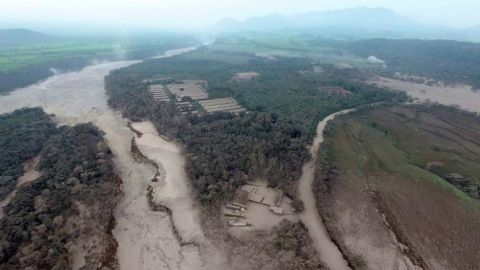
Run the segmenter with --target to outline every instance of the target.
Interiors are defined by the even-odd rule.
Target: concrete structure
[[[347,90],[342,87],[333,86],[335,87],[326,86],[328,87],[320,87],[319,90],[324,93],[326,93],[330,95],[336,95],[347,96],[351,94],[351,92]]]
[[[141,82],[146,83],[161,83],[166,81],[170,81],[173,79],[170,77],[157,77],[159,78],[155,78],[145,79]]]
[[[270,210],[274,213],[279,215],[283,215],[284,213],[284,209],[280,207],[272,206],[271,205]]]
[[[227,209],[230,209],[231,210],[244,212],[246,211],[246,207],[243,207],[232,204],[228,204],[224,207]]]
[[[236,74],[235,74],[232,79],[232,80],[239,81],[249,81],[259,76],[259,73],[255,72],[241,72]]]
[[[245,213],[240,211],[228,209],[224,209],[224,215],[228,217],[240,218],[244,218],[246,217]]]
[[[243,186],[242,186],[241,190],[245,191],[249,193],[254,192],[256,191],[256,187],[252,185],[245,185]]]
[[[264,196],[260,194],[255,193],[251,193],[249,196],[249,201],[257,203],[262,203],[264,199]]]
[[[237,190],[235,196],[234,201],[225,205],[224,210],[224,214],[230,228],[229,231],[236,235],[240,235],[244,233],[259,230],[268,230],[278,224],[285,219],[289,220],[293,222],[297,221],[298,217],[294,211],[291,199],[284,195],[282,190],[269,187],[266,181],[259,181],[245,184]]]
[[[179,102],[176,102],[176,109],[183,115],[189,114],[189,113],[193,114],[197,114],[199,113],[195,108],[192,102],[188,101]]]
[[[208,82],[205,80],[181,80],[180,82],[184,84],[194,84],[199,86],[203,88],[206,88],[208,86]]]
[[[275,204],[277,200],[277,199],[275,195],[277,194],[268,193],[264,195],[264,200],[263,198],[262,204],[269,206],[275,206]]]
[[[228,221],[229,226],[234,227],[242,227],[251,226],[251,224],[250,224],[246,221],[241,221],[229,220],[229,223]]]
[[[284,213],[284,208],[282,208],[282,204],[284,197],[282,190],[269,188],[265,186],[261,186],[249,185],[248,184],[241,187],[240,192],[248,194],[248,201],[259,204],[269,207],[270,210],[276,214],[283,215]]]
[[[176,101],[182,101],[183,97],[188,97],[194,100],[203,100],[209,98],[208,94],[205,90],[206,85],[206,81],[200,80],[185,80],[180,83],[176,83],[168,84],[167,87],[172,94],[176,96]]]
[[[232,202],[232,205],[238,206],[245,209],[247,208],[247,205],[245,204],[240,203],[236,202]]]
[[[170,100],[169,96],[168,95],[163,86],[164,85],[158,84],[156,85],[151,85],[149,86],[149,90],[152,95],[152,97],[156,103],[161,102],[169,102]]]
[[[225,98],[206,100],[199,101],[200,105],[209,113],[220,112],[227,112],[234,113],[239,114],[237,113],[245,112],[245,110],[240,104],[239,106],[238,102],[234,99],[230,97],[229,98]]]

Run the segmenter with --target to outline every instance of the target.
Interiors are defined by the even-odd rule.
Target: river
[[[79,71],[55,75],[42,82],[14,91],[7,95],[0,96],[0,113],[6,113],[24,107],[42,107],[47,113],[55,115],[55,120],[61,125],[91,122],[104,132],[106,140],[114,155],[115,166],[123,182],[124,195],[115,212],[117,223],[113,233],[119,245],[117,255],[121,269],[211,269],[211,263],[207,263],[211,254],[200,247],[194,245],[180,246],[172,230],[171,220],[166,213],[151,211],[147,202],[147,189],[156,172],[155,168],[151,165],[138,163],[134,160],[130,151],[131,140],[134,136],[133,132],[128,128],[128,121],[108,107],[104,84],[104,77],[112,70],[128,66],[140,61],[120,61],[100,64],[87,67]],[[178,50],[168,51],[160,57],[168,57],[189,51],[194,48],[187,48]],[[74,258],[73,266],[81,267],[82,258]],[[188,215],[188,209],[183,209],[184,215]]]
[[[317,125],[316,136],[310,148],[312,159],[303,165],[302,171],[302,175],[299,181],[298,189],[298,193],[304,204],[305,210],[300,214],[300,218],[307,228],[316,248],[319,253],[322,260],[331,270],[345,270],[350,269],[340,250],[331,239],[320,215],[316,205],[316,201],[312,185],[314,181],[315,167],[318,155],[318,150],[320,145],[324,139],[323,133],[325,128],[329,121],[334,119],[337,115],[345,114],[354,110],[352,109],[348,109],[330,115],[323,120]]]

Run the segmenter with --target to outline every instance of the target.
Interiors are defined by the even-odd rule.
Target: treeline
[[[120,195],[120,180],[113,172],[112,155],[99,130],[91,124],[83,124],[72,127],[60,127],[57,133],[46,143],[41,152],[38,168],[42,175],[36,180],[19,188],[15,196],[5,209],[5,216],[0,222],[0,269],[70,269],[72,261],[71,251],[75,248],[86,251],[85,269],[99,269],[103,267],[116,268],[116,243],[111,234],[114,225],[113,212]]]
[[[462,83],[471,85],[475,88],[480,88],[480,44],[474,43],[443,40],[401,40],[374,39],[370,40],[362,40],[353,42],[346,45],[346,49],[361,57],[368,57],[373,55],[386,61],[387,71],[394,72],[399,72],[403,74],[425,77],[454,84],[458,83]]]
[[[295,198],[295,180],[300,176],[302,164],[308,158],[307,147],[309,141],[314,135],[314,129],[318,120],[335,111],[354,106],[386,100],[403,99],[404,95],[364,85],[358,81],[365,76],[357,70],[339,70],[327,65],[322,66],[322,73],[315,73],[310,59],[298,58],[283,58],[273,61],[245,54],[235,54],[235,58],[203,48],[191,55],[180,56],[164,59],[150,60],[111,73],[106,79],[106,88],[109,95],[109,103],[113,108],[118,109],[127,117],[134,120],[149,118],[161,133],[178,140],[186,146],[187,158],[187,171],[202,202],[206,204],[213,204],[232,195],[235,189],[247,181],[261,177],[268,180],[270,185],[280,187]],[[239,116],[223,113],[200,116],[181,116],[172,103],[154,104],[142,80],[156,77],[171,77],[175,79],[204,79],[208,81],[208,92],[213,97],[233,96],[251,112]],[[320,92],[319,87],[325,85],[343,86],[353,94],[346,97],[330,95]],[[237,82],[230,79],[237,73],[247,71],[259,72],[260,77],[248,82]],[[230,59],[241,59],[235,63]]]
[[[10,192],[14,190],[18,179],[24,172],[24,163],[28,160],[38,155],[43,146],[50,137],[58,132],[55,125],[50,119],[48,115],[44,113],[41,108],[24,108],[9,114],[0,115],[0,200],[3,200]]]

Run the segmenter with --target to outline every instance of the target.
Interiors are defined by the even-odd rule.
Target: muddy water
[[[201,269],[204,254],[195,246],[189,246],[181,247],[172,232],[170,220],[166,214],[161,212],[152,212],[149,208],[146,197],[146,189],[156,172],[153,167],[135,162],[130,152],[131,139],[134,135],[127,126],[127,121],[108,107],[107,102],[107,96],[104,89],[104,77],[112,70],[134,64],[138,61],[124,61],[96,65],[88,67],[80,71],[56,75],[40,83],[13,92],[5,96],[0,96],[0,113],[10,112],[18,108],[40,106],[48,113],[55,114],[57,121],[61,124],[71,124],[91,122],[105,132],[105,137],[115,156],[114,162],[123,182],[123,189],[125,194],[117,208],[115,215],[118,223],[113,233],[119,245],[117,254],[121,269]],[[185,49],[166,53],[163,57],[171,56],[193,49],[189,48]]]
[[[317,127],[317,134],[310,148],[310,152],[313,159],[303,165],[302,171],[302,175],[299,181],[298,192],[300,198],[304,201],[305,210],[300,214],[300,218],[307,228],[316,248],[319,253],[322,260],[331,270],[343,270],[350,269],[347,262],[336,245],[332,242],[316,206],[316,201],[312,185],[314,181],[315,163],[316,163],[318,150],[320,145],[324,141],[323,133],[327,123],[338,115],[345,114],[353,110],[345,110],[332,114],[319,123]]]
[[[471,87],[463,85],[455,86],[432,86],[395,79],[381,77],[377,77],[372,83],[391,89],[403,91],[422,102],[429,101],[439,103],[445,105],[456,105],[465,110],[476,112],[480,112],[480,91],[473,91]]]

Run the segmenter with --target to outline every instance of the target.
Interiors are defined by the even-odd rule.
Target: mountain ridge
[[[0,28],[0,46],[13,46],[26,45],[49,41],[52,38],[49,36],[29,29],[21,28]]]
[[[285,30],[290,30],[321,33],[329,37],[334,37],[344,39],[381,38],[400,38],[453,39],[463,41],[469,41],[480,42],[480,25],[466,28],[455,29],[444,26],[429,25],[417,22],[414,20],[398,14],[394,11],[383,7],[376,8],[362,7],[322,11],[314,11],[292,15],[271,14],[262,16],[248,18],[242,21],[230,18],[226,18],[216,24],[214,28],[217,32],[224,33],[252,31],[263,32]]]

